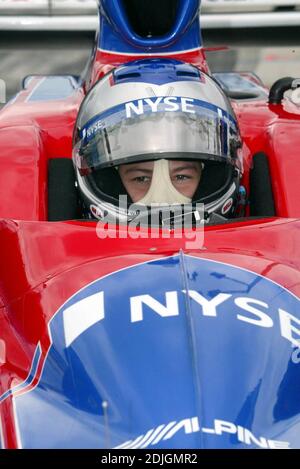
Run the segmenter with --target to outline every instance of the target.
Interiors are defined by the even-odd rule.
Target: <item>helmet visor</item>
[[[137,161],[167,157],[178,158],[191,158],[214,159],[228,162],[232,155],[232,143],[238,140],[238,132],[236,123],[232,116],[225,111],[208,103],[199,100],[184,98],[168,97],[140,100],[120,105],[92,119],[79,133],[80,139],[74,149],[74,160],[78,169],[101,168]]]

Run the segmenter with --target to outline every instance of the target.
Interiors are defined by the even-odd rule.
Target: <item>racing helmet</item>
[[[146,212],[155,205],[161,210],[166,206],[177,206],[204,204],[205,219],[209,219],[213,213],[226,218],[234,217],[236,211],[241,173],[240,156],[241,140],[236,118],[228,98],[214,79],[193,66],[177,60],[160,58],[137,60],[115,69],[94,85],[83,101],[77,117],[73,141],[73,157],[79,189],[86,210],[91,217],[102,219],[109,214],[115,220],[126,223],[142,212]],[[195,162],[201,175],[192,194],[182,194],[172,181],[169,168],[175,162]],[[121,169],[147,162],[150,166],[148,191],[135,201],[122,178]],[[120,196],[127,196],[126,202],[120,204]]]

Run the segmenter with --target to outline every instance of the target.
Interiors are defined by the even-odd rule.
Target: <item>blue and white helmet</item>
[[[235,216],[241,173],[239,154],[241,142],[237,121],[228,98],[214,79],[200,71],[194,66],[172,59],[144,59],[129,63],[110,72],[91,89],[84,100],[79,111],[74,137],[73,158],[77,175],[79,189],[86,208],[91,212],[92,216],[101,219],[104,214],[111,213],[113,219],[125,222],[132,220],[139,211],[147,211],[152,202],[162,206],[190,203],[195,204],[203,203],[207,219],[213,212],[227,218]],[[154,161],[153,175],[149,190],[140,200],[132,200],[118,169],[128,164]],[[201,165],[201,177],[198,185],[192,196],[186,197],[173,187],[168,172],[169,161],[194,161]],[[120,204],[119,197],[128,195],[128,205]],[[132,201],[135,201],[135,209],[130,208]]]

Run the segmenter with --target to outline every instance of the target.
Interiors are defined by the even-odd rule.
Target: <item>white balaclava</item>
[[[151,205],[172,205],[185,204],[190,203],[192,199],[181,194],[173,185],[170,177],[169,168],[169,160],[161,159],[154,162],[154,166],[150,188],[145,196],[136,203],[149,206]]]

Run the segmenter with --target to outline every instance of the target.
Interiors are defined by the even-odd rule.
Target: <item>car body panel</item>
[[[282,308],[297,318],[300,277],[297,251],[298,221],[268,220],[248,226],[221,227],[206,234],[205,250],[186,252],[183,240],[166,239],[153,255],[154,240],[134,241],[117,239],[104,241],[97,238],[95,223],[62,223],[5,222],[1,224],[1,243],[6,253],[15,253],[10,263],[16,269],[1,268],[3,308],[8,312],[10,333],[7,337],[5,363],[2,368],[3,381],[10,383],[10,394],[1,394],[1,408],[7,406],[12,398],[19,447],[110,447],[132,442],[152,429],[175,422],[180,423],[178,431],[148,447],[269,447],[271,441],[285,441],[287,427],[297,430],[298,415],[297,398],[288,393],[297,393],[298,367],[290,360],[294,345],[283,336],[288,335],[279,321],[278,310]],[[247,298],[249,302],[263,301],[260,316],[241,310],[229,299],[211,315],[192,299],[186,304],[183,291],[198,290],[207,298],[216,296],[220,290],[233,298]],[[138,317],[139,312],[130,308],[130,301],[138,295],[150,295],[165,307],[165,291],[179,294],[179,312],[169,308],[165,317],[145,306],[142,319]],[[198,428],[214,428],[215,420],[231,423],[252,431],[260,443],[236,438],[228,433],[204,432]],[[78,310],[82,311],[86,300],[90,315],[95,301],[96,317],[86,324],[76,318]],[[289,431],[287,442],[297,447],[297,439]],[[102,312],[98,295],[105,291],[105,307]],[[286,243],[287,233],[295,233],[294,242]],[[24,269],[24,254],[32,260]],[[263,315],[271,323],[262,327]],[[286,261],[291,255],[296,260],[288,265]],[[108,402],[108,410],[101,406],[101,402]],[[14,334],[20,337],[17,349]],[[69,379],[71,368],[75,382]],[[198,420],[182,423],[198,416]]]

